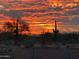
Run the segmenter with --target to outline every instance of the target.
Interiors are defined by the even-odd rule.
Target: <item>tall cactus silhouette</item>
[[[55,19],[55,28],[53,29],[54,37],[55,42],[58,38],[58,36],[59,30],[57,28],[57,21]]]

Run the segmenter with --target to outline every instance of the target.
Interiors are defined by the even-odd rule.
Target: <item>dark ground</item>
[[[11,58],[3,58],[6,59],[68,59],[68,58],[65,57],[70,57],[69,59],[70,59],[70,58],[73,59],[79,59],[79,49],[77,48],[67,48],[69,49],[65,48],[26,48],[12,47],[2,47],[5,48],[4,50],[8,51],[3,53],[7,53],[4,55],[10,55]],[[1,54],[2,51],[1,50],[2,46],[0,49],[0,56],[2,53]],[[2,48],[2,50],[3,50],[3,49]],[[0,59],[1,59],[1,58],[0,57]]]

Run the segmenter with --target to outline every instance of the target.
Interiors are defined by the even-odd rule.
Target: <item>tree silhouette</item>
[[[24,24],[21,24],[21,31],[29,31],[29,29],[28,25]]]
[[[14,24],[10,22],[6,22],[4,25],[4,28],[6,31],[13,32],[15,28],[15,25]]]

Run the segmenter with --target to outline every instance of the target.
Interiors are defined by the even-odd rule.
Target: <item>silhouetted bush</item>
[[[26,35],[18,34],[18,38],[19,40],[18,41],[20,45],[22,40],[23,42],[24,40],[28,42],[29,40],[30,44],[35,42],[39,42],[43,44],[45,44],[49,42],[54,42],[67,43],[79,43],[79,33],[75,32],[72,33],[58,33],[57,35],[57,39],[55,36],[54,38],[54,33],[47,33],[39,35]],[[16,37],[14,32],[1,32],[0,35],[0,43],[10,42],[13,42],[11,41],[15,42],[17,40],[15,39]],[[56,38],[56,40],[54,39]],[[12,43],[10,43],[10,44],[11,44]]]

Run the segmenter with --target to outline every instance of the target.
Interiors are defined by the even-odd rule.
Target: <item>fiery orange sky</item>
[[[3,23],[8,22],[13,22],[13,20],[16,20],[14,19],[19,18],[20,21],[24,21],[24,22],[29,24],[29,26],[28,24],[29,28],[30,31],[28,32],[29,31],[24,31],[21,33],[27,34],[25,33],[36,34],[40,34],[48,32],[52,32],[52,31],[54,28],[54,20],[57,20],[58,30],[59,28],[60,32],[68,32],[79,31],[79,27],[78,29],[79,25],[79,0],[0,0],[0,21],[1,25],[0,26],[0,31],[3,27],[2,28],[3,24]]]

